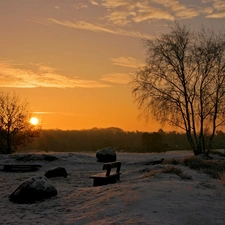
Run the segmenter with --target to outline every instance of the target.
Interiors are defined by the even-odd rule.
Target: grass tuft
[[[171,166],[168,166],[162,169],[154,170],[150,170],[147,174],[146,172],[145,177],[152,177],[156,175],[156,174],[165,173],[175,174],[181,178],[182,179],[186,179],[190,180],[191,178],[191,176],[188,176],[182,173],[184,172],[179,168]]]
[[[165,168],[162,170],[162,173],[171,173],[175,174],[181,178],[182,179],[189,179],[190,181],[191,177],[191,176],[184,175],[182,170],[179,168],[171,166],[169,166]]]
[[[175,159],[167,160],[165,163],[176,165],[178,164],[186,166],[194,170],[203,172],[210,175],[212,178],[216,178],[220,179],[220,172],[221,174],[224,170],[225,172],[225,160],[222,160],[222,161],[210,159],[211,160],[202,159],[198,157],[194,156],[190,156],[192,157],[186,157],[182,159],[178,160],[179,159],[173,160]]]

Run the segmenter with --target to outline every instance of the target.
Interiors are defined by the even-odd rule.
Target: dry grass
[[[179,168],[171,166],[167,167],[162,170],[162,173],[171,173],[175,174],[181,178],[182,179],[191,179],[191,176],[184,175],[182,170]]]
[[[144,174],[145,179],[146,178],[151,177],[153,177],[158,173],[160,172],[156,170],[152,170]]]
[[[171,166],[168,166],[162,169],[154,170],[152,170],[148,171],[145,175],[145,177],[152,177],[156,175],[157,174],[163,173],[167,173],[174,174],[178,176],[182,179],[189,179],[190,181],[191,177],[191,176],[184,175],[182,170],[180,168]]]
[[[178,165],[178,164],[186,166],[194,170],[203,172],[210,175],[212,178],[216,178],[221,179],[221,173],[224,173],[225,169],[225,160],[221,160],[209,159],[202,159],[198,157],[194,156],[190,156],[192,157],[186,157],[182,159],[175,159],[165,160],[164,163],[169,164]],[[225,175],[224,176],[225,178]]]

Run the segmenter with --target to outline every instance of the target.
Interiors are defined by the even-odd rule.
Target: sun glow
[[[31,117],[30,122],[32,125],[37,125],[39,122],[38,118],[34,117]]]

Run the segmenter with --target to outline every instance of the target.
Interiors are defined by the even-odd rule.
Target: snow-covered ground
[[[81,225],[90,224],[104,225],[111,224],[170,225],[225,225],[225,187],[220,180],[210,178],[208,175],[190,169],[185,167],[179,166],[185,175],[191,176],[191,179],[184,180],[174,174],[168,173],[160,173],[161,169],[169,165],[158,164],[154,165],[148,163],[153,160],[181,157],[188,155],[192,155],[192,152],[184,151],[183,152],[153,153],[140,154],[117,153],[117,159],[122,162],[121,171],[122,173],[120,181],[114,184],[96,187],[92,186],[93,180],[88,177],[91,175],[102,171],[102,163],[97,162],[95,154],[81,153],[43,153],[26,155],[24,154],[0,155],[0,163],[19,163],[28,162],[43,165],[40,169],[34,172],[4,172],[0,166],[0,224],[40,224],[44,225],[57,224],[70,224]],[[68,173],[67,178],[60,177],[50,178],[51,182],[56,188],[58,192],[57,196],[46,200],[37,202],[33,204],[17,204],[9,201],[8,196],[22,183],[27,179],[39,175],[44,175],[45,171],[59,166],[64,167]],[[46,155],[51,156],[55,156],[56,160],[50,161],[46,160]],[[154,170],[157,173],[153,176],[149,176],[149,172]]]

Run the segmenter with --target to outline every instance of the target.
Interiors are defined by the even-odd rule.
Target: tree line
[[[94,152],[102,148],[107,147],[111,147],[119,152],[161,152],[173,150],[191,150],[191,147],[188,141],[185,133],[180,133],[175,131],[165,132],[161,129],[157,132],[124,131],[122,129],[115,127],[110,127],[108,128],[94,128],[86,130],[41,130],[39,136],[30,144],[25,147],[18,148],[18,151],[25,152],[33,151],[56,152]],[[215,137],[215,141],[212,147],[218,149],[221,148],[225,148],[225,133],[222,131],[217,131]]]

